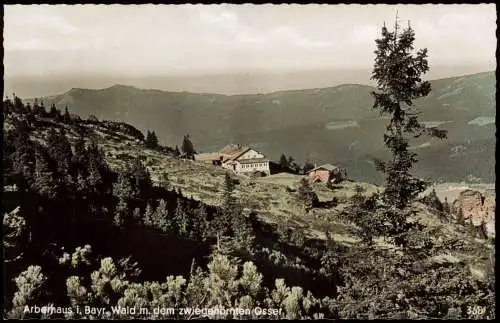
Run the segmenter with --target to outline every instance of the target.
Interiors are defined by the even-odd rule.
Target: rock
[[[472,223],[475,226],[481,226],[484,222],[485,226],[487,237],[495,237],[495,199],[494,195],[488,194],[484,195],[477,191],[471,190],[466,190],[461,192],[457,199],[452,203],[452,214],[457,218],[461,218],[466,222]]]

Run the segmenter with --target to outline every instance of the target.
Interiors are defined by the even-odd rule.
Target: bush
[[[298,199],[301,201],[305,203],[306,211],[307,212],[311,209],[318,206],[319,202],[319,200],[316,194],[313,190],[309,183],[308,179],[304,178],[302,178],[300,182],[300,185],[297,191]]]

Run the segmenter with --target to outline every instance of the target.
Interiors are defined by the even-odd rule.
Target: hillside
[[[372,157],[383,157],[385,152],[381,137],[385,124],[371,108],[373,101],[370,92],[374,89],[370,86],[347,84],[328,88],[286,91],[252,95],[231,95],[201,94],[140,89],[130,86],[117,85],[100,90],[73,89],[61,95],[42,98],[46,106],[55,103],[60,110],[66,106],[83,117],[94,115],[101,119],[120,120],[134,125],[143,131],[155,128],[161,142],[168,145],[179,144],[184,134],[189,133],[198,151],[211,151],[220,148],[230,142],[252,145],[276,160],[283,151],[299,161],[309,159],[319,162],[330,162],[349,167],[350,175],[359,180],[380,183],[380,175],[373,170]],[[492,165],[494,153],[495,83],[494,71],[432,81],[432,92],[427,98],[414,102],[421,112],[421,119],[431,126],[437,125],[449,131],[448,140],[441,142],[424,140],[415,142],[413,146],[420,151],[421,162],[417,167],[417,174],[438,181],[468,181],[472,178],[478,181],[492,183],[496,179]]]
[[[273,315],[282,318],[466,318],[494,317],[494,264],[493,243],[470,225],[458,223],[451,215],[438,210],[432,202],[414,201],[416,213],[406,220],[414,227],[408,235],[408,245],[404,247],[389,237],[375,233],[367,240],[368,229],[360,221],[371,221],[378,209],[370,209],[371,201],[382,188],[363,182],[345,181],[331,188],[315,183],[309,191],[319,198],[310,208],[300,197],[299,191],[304,189],[300,175],[279,174],[257,179],[234,176],[219,168],[179,158],[167,147],[145,148],[144,136],[132,126],[114,121],[84,120],[25,106],[18,100],[4,103],[6,138],[3,179],[6,233],[4,243],[7,259],[4,264],[5,317],[39,318],[44,316],[23,312],[24,306],[53,303],[71,310],[50,317],[65,318],[127,318],[131,313],[111,313],[110,305],[146,309],[135,318],[185,318],[182,313],[154,314],[154,307],[170,308],[184,306],[261,308],[268,307],[280,310]],[[103,310],[98,313],[78,313],[87,303]],[[234,318],[232,314],[208,314],[209,318]],[[481,313],[470,313],[468,306],[477,306]],[[245,318],[265,318],[249,311]]]
[[[65,129],[70,142],[76,142],[78,136],[84,133],[86,138],[96,138],[111,169],[116,172],[125,171],[136,158],[143,162],[151,177],[152,182],[159,186],[162,174],[168,175],[170,185],[177,190],[181,190],[184,195],[209,205],[220,206],[226,170],[200,162],[178,158],[174,155],[145,147],[142,137],[136,135],[137,130],[132,126],[112,121],[98,122],[79,121],[76,125],[69,125],[46,118],[40,118],[38,126],[31,134],[32,141],[45,143],[49,129]],[[365,196],[381,191],[383,187],[359,181],[344,181],[333,190],[320,183],[314,183],[312,187],[322,204],[335,200],[336,207],[326,206],[313,209],[307,216],[303,204],[296,200],[296,191],[303,176],[284,173],[280,173],[270,176],[252,179],[245,176],[234,175],[238,183],[234,192],[236,198],[246,210],[255,212],[266,222],[276,225],[285,223],[289,226],[304,229],[304,232],[312,238],[325,239],[321,232],[326,229],[332,232],[338,241],[349,241],[353,239],[348,233],[350,224],[345,222],[341,217],[342,210],[354,194],[356,185],[362,187]],[[423,218],[431,223],[447,227],[448,223],[441,223],[424,204],[419,204]],[[7,131],[12,129],[12,124],[7,120],[5,127]]]

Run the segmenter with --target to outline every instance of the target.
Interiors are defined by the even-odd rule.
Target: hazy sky
[[[496,31],[496,13],[494,4],[464,5],[310,5],[64,5],[4,5],[4,63],[6,75],[53,75],[71,73],[97,74],[146,75],[279,69],[299,69],[341,67],[372,67],[375,45],[374,40],[379,34],[384,20],[391,29],[397,10],[403,26],[409,19],[416,32],[416,47],[428,47],[430,65],[459,65],[478,64],[495,66]]]

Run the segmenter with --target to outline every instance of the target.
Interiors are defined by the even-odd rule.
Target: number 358
[[[467,310],[467,314],[470,315],[481,315],[485,314],[486,310],[486,308],[482,306],[468,306]]]

